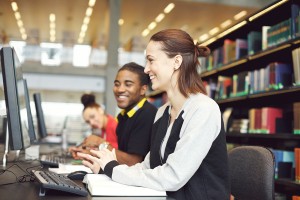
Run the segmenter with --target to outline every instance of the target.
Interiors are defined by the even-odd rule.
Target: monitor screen
[[[43,111],[42,107],[41,94],[39,93],[35,93],[33,94],[34,100],[36,111],[37,121],[38,127],[38,131],[40,139],[45,138],[47,136],[47,132],[45,123]]]
[[[9,47],[4,47],[0,50],[1,60],[1,65],[3,80],[5,99],[6,106],[8,127],[9,133],[9,142],[11,150],[19,150],[24,149],[30,146],[30,141],[28,129],[28,117],[26,109],[25,92],[22,71],[20,63],[13,48]]]
[[[26,108],[25,110],[26,110],[28,118],[28,129],[30,140],[31,144],[32,143],[36,140],[36,136],[35,132],[34,125],[32,117],[30,102],[29,92],[26,79],[23,79],[24,85],[24,92]],[[24,113],[24,108],[23,111]]]

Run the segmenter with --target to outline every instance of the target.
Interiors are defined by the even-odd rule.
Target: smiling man
[[[133,62],[126,64],[118,70],[114,83],[113,90],[118,107],[122,109],[117,117],[118,123],[116,130],[118,145],[118,149],[115,150],[118,162],[122,164],[125,164],[130,166],[143,161],[150,148],[152,127],[156,113],[157,108],[146,100],[146,93],[150,79],[148,75],[144,73],[144,67],[141,66]],[[99,145],[99,149],[108,148],[106,149],[112,150],[113,146],[103,138],[95,135],[91,135],[85,139],[81,146],[70,149],[74,158],[78,158],[77,155],[78,152],[90,153],[90,144]]]
[[[156,114],[157,108],[148,102],[145,97],[148,85],[150,81],[149,76],[144,73],[144,68],[136,63],[131,62],[120,68],[115,78],[113,91],[117,102],[118,107],[122,109],[117,117],[118,121],[117,131],[118,143],[119,148],[116,152],[117,160],[121,163],[132,165],[142,161],[150,149],[151,135],[151,128]],[[112,150],[112,147],[108,145],[108,149]]]

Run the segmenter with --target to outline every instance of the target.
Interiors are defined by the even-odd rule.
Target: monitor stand
[[[8,124],[7,122],[6,132],[5,147],[5,149],[3,157],[3,169],[6,169],[6,164],[7,158],[9,147],[9,135]]]

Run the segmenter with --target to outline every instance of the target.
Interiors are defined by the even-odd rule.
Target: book
[[[248,46],[248,55],[252,55],[261,50],[262,48],[262,33],[260,32],[254,31],[250,31],[252,32],[249,32],[247,36]]]
[[[236,55],[236,42],[232,40],[228,39],[226,39],[224,40],[223,51],[223,64],[226,64],[236,59],[235,57]]]
[[[143,187],[134,186],[126,185],[119,183],[116,182],[107,176],[103,174],[87,174],[84,178],[83,182],[87,184],[87,187],[92,197],[93,196],[167,196],[165,191],[161,191]]]
[[[299,33],[298,21],[299,13],[299,9],[300,11],[299,5],[298,5],[294,3],[291,6],[291,22],[290,26],[291,32],[291,36],[292,38],[296,38],[297,37]]]
[[[294,148],[295,164],[295,181],[299,183],[300,181],[300,148]]]
[[[300,48],[297,48],[292,51],[293,66],[294,72],[294,82],[296,85],[300,85]]]
[[[238,38],[235,41],[236,45],[234,46],[236,47],[235,52],[235,59],[237,60],[248,55],[248,44],[246,39],[242,39]]]
[[[282,118],[283,114],[282,109],[270,107],[263,107],[262,110],[262,128],[261,126],[263,133],[272,134],[274,134],[276,131],[276,119],[278,118]]]
[[[267,37],[268,29],[270,29],[270,26],[262,26],[262,50],[264,50],[268,48],[268,39]]]
[[[294,122],[293,133],[296,134],[300,134],[300,102],[294,102],[293,104],[293,108]]]

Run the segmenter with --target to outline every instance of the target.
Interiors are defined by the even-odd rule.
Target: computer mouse
[[[66,176],[72,180],[83,180],[84,176],[88,173],[85,171],[75,171],[71,173]]]

